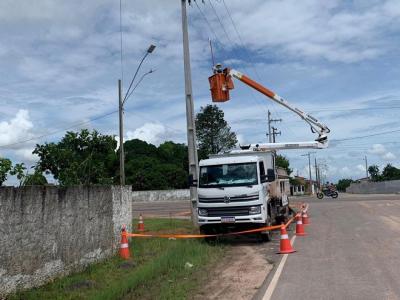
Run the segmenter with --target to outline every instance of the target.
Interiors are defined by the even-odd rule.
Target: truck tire
[[[259,235],[259,240],[262,242],[267,242],[271,241],[272,237],[272,233],[271,231],[268,231],[264,232],[260,232]],[[267,223],[266,222],[265,226],[271,226],[271,219],[269,216]]]
[[[212,230],[204,228],[200,228],[200,233],[206,235],[208,235],[215,234],[214,230]],[[204,239],[207,243],[214,244],[215,244],[215,243],[217,239],[217,237],[205,237]]]

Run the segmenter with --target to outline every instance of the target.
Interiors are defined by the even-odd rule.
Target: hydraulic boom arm
[[[284,99],[272,91],[253,80],[247,76],[236,70],[227,68],[223,69],[221,65],[216,65],[214,68],[214,75],[209,78],[209,79],[213,102],[224,102],[229,100],[229,90],[234,88],[232,77],[238,79],[249,86],[258,91],[277,103],[285,107],[298,115],[306,122],[310,125],[312,132],[319,134],[315,141],[319,144],[319,148],[323,148],[327,147],[328,140],[327,135],[330,131],[328,127],[315,118],[290,104]]]

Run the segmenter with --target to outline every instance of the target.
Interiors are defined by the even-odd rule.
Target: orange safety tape
[[[269,231],[279,229],[283,226],[281,225],[276,225],[274,226],[268,226],[255,229],[247,230],[243,231],[226,233],[222,234],[213,234],[209,235],[203,234],[153,234],[131,233],[127,233],[128,238],[129,237],[148,237],[169,238],[178,238],[182,239],[187,238],[194,238],[215,237],[221,236],[238,235],[243,234],[260,232],[265,231]]]
[[[126,233],[127,238],[128,237],[148,237],[169,238],[177,238],[181,239],[190,238],[196,238],[215,237],[222,236],[239,235],[243,234],[260,232],[265,231],[269,231],[279,229],[282,227],[287,228],[294,220],[300,213],[299,211],[295,216],[290,219],[287,223],[282,225],[268,226],[263,227],[259,228],[236,232],[233,232],[221,234],[213,234],[209,235],[203,234],[155,234],[133,233]],[[304,210],[303,203],[300,211]],[[308,209],[308,204],[307,207]]]

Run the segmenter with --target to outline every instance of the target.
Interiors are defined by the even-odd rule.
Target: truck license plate
[[[235,217],[221,217],[221,223],[235,223]]]

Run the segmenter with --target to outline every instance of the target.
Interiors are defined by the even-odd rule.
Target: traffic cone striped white
[[[280,249],[279,253],[282,254],[287,254],[295,252],[290,242],[288,234],[285,226],[282,226],[281,229],[280,245]]]
[[[129,259],[130,257],[129,247],[126,230],[126,229],[124,224],[121,231],[121,241],[119,253],[121,258],[124,259]]]
[[[303,211],[302,216],[302,223],[305,225],[309,225],[310,223],[310,221],[306,211]]]
[[[139,217],[138,227],[138,231],[141,232],[145,231],[143,217],[141,213]]]
[[[307,234],[305,233],[304,226],[303,226],[301,214],[299,213],[296,217],[296,236],[306,236]]]

